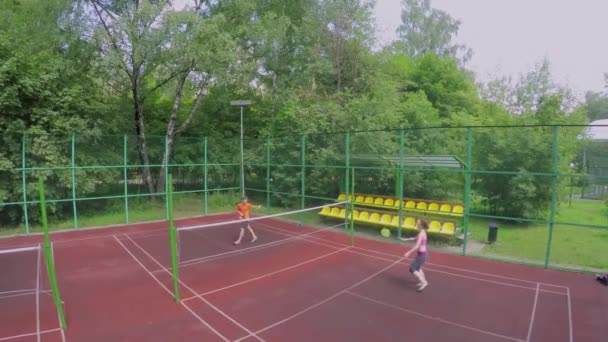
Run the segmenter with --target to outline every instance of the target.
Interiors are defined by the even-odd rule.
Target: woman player
[[[428,222],[424,220],[418,220],[416,226],[419,231],[418,235],[414,238],[406,239],[401,239],[405,241],[411,240],[415,240],[416,242],[415,246],[405,253],[404,257],[408,258],[411,254],[417,251],[416,259],[411,263],[409,271],[420,281],[417,285],[419,292],[422,292],[428,285],[425,275],[422,268],[426,260],[428,255],[427,242],[427,238]]]
[[[257,239],[257,237],[250,225],[248,221],[250,217],[249,211],[253,208],[259,209],[262,206],[254,206],[249,202],[245,195],[237,205],[236,208],[239,214],[240,219],[245,221],[241,226],[240,233],[238,239],[233,243],[236,245],[240,244],[245,232],[245,228],[247,228],[251,234],[252,238],[251,242],[255,242]]]

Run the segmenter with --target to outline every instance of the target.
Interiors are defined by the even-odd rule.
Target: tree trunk
[[[136,130],[137,134],[138,152],[141,164],[143,165],[143,178],[150,194],[154,193],[154,186],[151,175],[149,158],[147,148],[145,133],[144,115],[142,105],[140,102],[140,98],[139,89],[135,80],[132,85],[132,92],[134,101],[135,121]],[[153,200],[156,196],[152,195]]]

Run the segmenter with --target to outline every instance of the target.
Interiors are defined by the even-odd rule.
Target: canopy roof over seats
[[[403,163],[401,163],[401,156],[397,155],[365,154],[354,154],[350,157],[352,165],[384,165],[397,166],[401,165],[403,167],[409,166],[412,167],[431,167],[454,168],[461,168],[466,164],[456,156],[450,155],[408,155],[403,157]]]

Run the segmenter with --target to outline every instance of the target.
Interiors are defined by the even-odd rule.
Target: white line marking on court
[[[227,342],[231,341],[223,335],[218,331],[215,329],[208,323],[204,320],[194,311],[183,301],[182,301],[181,305],[184,307],[194,316],[201,322],[204,324],[226,342]]]
[[[314,262],[346,250],[351,247],[345,247],[345,248],[326,254],[320,256],[297,264],[269,273],[259,276],[237,283],[232,284],[224,287],[206,292],[200,295],[204,296],[215,293],[223,291],[228,289],[242,285],[255,281],[269,277],[274,275],[280,273],[303,266],[304,265]],[[197,297],[195,296],[183,300],[186,300],[184,301],[192,299]]]
[[[533,330],[533,325],[534,325],[536,310],[540,291],[540,284],[537,284],[535,296],[532,310],[529,328],[527,337],[526,341],[529,342],[531,338]]]
[[[37,333],[33,333],[18,335],[0,338],[0,341],[4,341],[14,339],[28,337],[37,335],[39,333],[35,332]],[[62,330],[59,328],[54,328],[56,329],[44,330],[46,331],[41,331],[40,334],[46,334],[56,332]]]
[[[36,295],[38,293],[34,290],[30,292],[26,292],[15,294],[4,296],[0,295],[0,300],[1,300],[9,298],[24,296]],[[40,293],[45,294],[49,294],[52,292],[49,290],[41,290]]]
[[[39,342],[41,341],[40,326],[40,278],[41,260],[41,256],[40,249],[38,249],[37,258],[37,264],[36,287],[37,288],[36,295],[36,323],[37,341]]]
[[[378,271],[358,282],[346,288],[323,300],[300,311],[282,320],[278,321],[255,332],[255,334],[258,334],[273,328],[284,323],[309,311],[339,296],[364,283],[375,277],[381,273],[392,267],[401,261],[401,258]],[[238,342],[244,340],[250,336],[246,336],[241,338],[234,341],[234,342]]]
[[[178,279],[179,283],[185,288],[193,293],[197,294],[197,297],[220,314],[242,329],[249,334],[247,337],[252,336],[262,342],[266,342],[258,336],[253,332],[231,317],[211,303],[195,291],[182,281]],[[142,247],[134,241],[128,236],[126,237],[139,249],[145,254],[153,261],[161,267],[164,267]],[[172,273],[168,270],[165,269],[166,273],[167,273],[172,277]],[[150,273],[153,278],[155,276]]]
[[[427,319],[437,321],[449,325],[473,331],[480,333],[514,341],[519,342],[527,342],[520,339],[507,336],[483,330],[469,326],[446,320],[439,317],[435,317],[426,315],[416,311],[404,308],[371,298],[349,291],[345,292],[352,296],[357,297],[370,302],[390,308],[404,312],[421,317]]]
[[[573,325],[572,312],[571,297],[570,292],[570,288],[567,288],[568,307],[569,321],[569,342],[573,342],[574,341],[573,336]]]
[[[141,267],[161,286],[161,288],[168,292],[171,297],[174,298],[174,294],[157,278],[153,275],[141,261],[135,257],[132,253],[122,242],[122,241],[115,236],[115,239],[122,247]],[[202,323],[221,338],[225,341],[230,341],[221,334],[208,323],[195,313],[188,307],[183,303],[179,303],[190,312]],[[131,240],[130,239],[127,235],[127,239]]]

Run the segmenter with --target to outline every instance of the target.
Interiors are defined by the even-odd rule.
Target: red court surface
[[[180,233],[180,287],[182,302],[173,301],[168,236],[165,222],[160,222],[53,234],[54,250],[59,285],[66,308],[68,329],[61,331],[49,296],[41,295],[38,304],[32,295],[0,297],[0,341],[365,341],[469,341],[562,342],[603,341],[608,334],[608,289],[594,281],[592,275],[555,271],[440,253],[432,251],[425,269],[430,285],[422,294],[415,290],[415,280],[408,272],[409,261],[401,258],[407,247],[357,236],[352,248],[347,236],[335,229],[319,229],[268,219],[253,224],[260,238],[257,242],[231,245],[237,231],[231,227],[219,227]],[[0,248],[14,248],[39,243],[39,236],[0,239]],[[178,227],[231,219],[226,215],[179,220]]]

